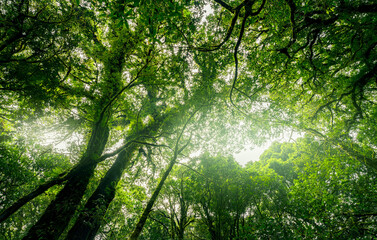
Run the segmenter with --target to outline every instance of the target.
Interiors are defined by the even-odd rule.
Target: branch
[[[244,19],[243,18],[240,34],[234,50],[235,69],[235,73],[232,86],[230,92],[230,101],[233,106],[239,111],[246,115],[243,111],[239,109],[237,105],[233,102],[232,97],[233,93],[233,89],[235,89],[236,84],[238,76],[238,55],[237,57],[239,47],[241,43],[244,32],[244,31],[247,18],[246,15]]]
[[[127,89],[132,87],[135,81],[139,78],[142,71],[146,68],[150,61],[151,60],[147,58],[146,62],[143,67],[139,70],[134,78],[124,87],[116,94],[112,97],[112,98],[105,106],[102,110],[100,114],[101,117],[100,116],[100,120],[105,112],[116,99]]]
[[[131,235],[130,240],[135,240],[138,238],[142,231],[149,214],[152,210],[154,204],[163,186],[173,167],[175,163],[179,153],[185,147],[189,144],[188,143],[184,145],[184,147],[179,149],[179,142],[188,124],[200,108],[199,108],[192,114],[186,122],[181,131],[179,136],[178,136],[174,150],[174,154],[170,162],[168,167],[164,173],[161,179],[153,193],[146,206],[134,230]]]
[[[226,35],[223,41],[219,44],[214,46],[204,47],[193,47],[194,50],[196,50],[204,52],[214,51],[219,49],[229,40],[232,33],[237,20],[240,12],[240,8],[237,8],[235,11],[234,16],[231,23],[230,27],[229,27]]]
[[[0,223],[4,221],[10,216],[22,207],[27,203],[34,199],[36,197],[42,194],[50,188],[67,180],[72,174],[76,168],[74,166],[69,172],[67,171],[61,174],[57,177],[41,185],[35,189],[35,190],[18,200],[9,207],[0,213]]]
[[[133,141],[130,141],[128,142],[114,151],[106,154],[104,154],[95,161],[97,163],[99,163],[110,157],[112,157],[118,154],[130,145]]]
[[[293,0],[285,0],[287,3],[290,9],[290,19],[292,30],[292,40],[291,40],[286,48],[288,49],[293,44],[296,42],[297,33],[296,32],[296,24],[294,14],[295,16],[296,6]]]
[[[232,97],[233,93],[233,89],[239,90],[236,88],[236,84],[238,76],[238,56],[237,56],[240,45],[241,44],[245,29],[246,21],[250,16],[255,16],[259,14],[262,10],[267,0],[263,0],[262,4],[261,5],[258,9],[257,11],[253,12],[251,11],[252,5],[251,6],[245,5],[250,8],[246,10],[246,14],[242,21],[240,33],[234,50],[235,69],[235,73],[233,83],[230,92],[230,96],[229,96],[231,104],[239,111],[245,115],[248,115],[242,111],[233,101]],[[240,92],[244,94],[241,90]],[[247,3],[251,3],[249,2],[247,1]]]
[[[7,118],[2,115],[0,115],[0,119],[1,118],[9,122],[14,124],[16,122]]]
[[[361,4],[361,5],[354,7],[356,6],[349,6],[341,5],[341,7],[340,8],[350,12],[353,13],[377,13],[377,4]]]
[[[163,144],[156,144],[144,142],[137,141],[133,141],[134,143],[138,143],[139,144],[151,146],[158,147],[166,147],[171,149],[170,146]]]
[[[226,9],[232,13],[234,13],[235,10],[229,5],[224,2],[221,0],[213,0],[216,2]]]
[[[150,219],[162,225],[167,232],[168,233],[169,233],[169,229],[163,222],[158,220],[152,216],[149,216]]]
[[[207,178],[205,179],[212,181],[204,175],[199,172],[191,167],[183,163],[179,162],[178,164],[179,164],[183,166],[184,166],[189,169],[201,176],[205,178]]]

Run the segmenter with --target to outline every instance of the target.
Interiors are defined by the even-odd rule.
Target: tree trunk
[[[94,171],[96,165],[92,165],[84,169],[78,174],[74,176],[69,180],[65,186],[57,195],[54,201],[52,201],[42,216],[39,220],[29,231],[27,235],[23,238],[24,240],[28,239],[32,240],[39,239],[37,240],[46,239],[46,240],[53,239],[57,239],[64,230],[68,224],[71,218],[80,202],[85,191],[90,178]]]
[[[112,166],[101,181],[99,185],[86,204],[84,209],[80,214],[75,224],[69,232],[66,238],[67,240],[71,240],[75,239],[79,240],[94,239],[95,236],[100,226],[107,209],[114,197],[116,192],[116,186],[121,178],[125,169],[129,162],[133,153],[137,148],[138,143],[131,143],[128,147],[119,154]],[[152,136],[161,126],[167,116],[167,114],[157,119],[157,117],[152,124],[136,132],[127,138],[132,142],[132,139],[137,139],[141,136]]]
[[[116,186],[122,176],[124,170],[130,161],[133,153],[136,150],[137,144],[133,143],[127,149],[122,151],[117,157],[116,160],[112,166],[108,171],[93,194],[89,199],[85,206],[84,210],[79,216],[75,224],[69,232],[66,238],[68,240],[81,240],[94,239],[95,236],[101,224],[103,218],[109,205],[113,199],[115,195],[116,190]]]
[[[95,159],[99,157],[102,153],[106,144],[109,132],[108,128],[103,118],[95,124],[88,145],[86,152],[80,161],[79,166],[76,170],[74,175],[69,179],[63,189],[57,194],[56,198],[52,201],[36,224],[32,227],[23,239],[25,240],[49,240],[58,239],[62,232],[64,231],[75,212],[83,196],[89,182],[89,180],[92,176],[97,165]]]
[[[163,186],[165,181],[169,175],[175,163],[177,156],[176,152],[168,167],[166,171],[164,172],[163,176],[149,201],[145,209],[144,209],[143,213],[132,234],[130,238],[130,240],[137,240],[137,239],[141,233],[146,221],[153,206]]]
[[[130,240],[136,240],[139,236],[141,233],[146,221],[153,206],[163,186],[165,181],[169,175],[175,163],[178,156],[182,151],[183,149],[187,147],[187,146],[190,141],[187,142],[184,146],[179,149],[178,145],[183,133],[185,130],[192,117],[195,115],[198,110],[196,110],[189,118],[186,122],[182,129],[180,134],[178,137],[175,147],[174,154],[171,160],[167,169],[164,173],[158,185],[147,204],[146,208],[144,209],[143,213],[132,234],[130,238]]]

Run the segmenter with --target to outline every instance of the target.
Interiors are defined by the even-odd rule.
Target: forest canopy
[[[373,239],[377,237],[377,93],[377,3],[372,0],[158,0],[3,0],[0,8],[0,239],[230,239]],[[257,160],[241,166],[231,155],[245,148],[253,148],[287,132],[302,136],[285,143],[274,142]]]

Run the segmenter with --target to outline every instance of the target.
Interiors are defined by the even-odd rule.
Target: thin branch
[[[163,144],[156,144],[144,142],[137,141],[133,141],[134,143],[138,143],[139,144],[151,146],[156,147],[166,147],[171,149],[170,146]]]
[[[201,176],[209,180],[211,179],[208,178],[204,175],[199,172],[191,167],[183,163],[179,162],[177,163],[179,164],[186,167],[187,168],[191,170]]]
[[[1,115],[0,114],[0,118],[1,118],[11,123],[15,123],[15,121],[9,119]]]
[[[131,142],[128,142],[114,151],[109,153],[104,154],[95,161],[97,163],[99,163],[107,159],[108,158],[112,157],[118,154],[128,147],[133,141],[129,141]]]
[[[214,46],[204,47],[191,47],[194,49],[199,51],[206,52],[215,51],[219,49],[229,40],[232,33],[237,20],[241,9],[239,8],[238,7],[235,11],[234,16],[231,23],[230,27],[229,27],[226,35],[223,41],[219,44]]]
[[[148,65],[150,61],[151,60],[147,58],[146,62],[140,70],[139,70],[134,78],[116,94],[115,94],[112,98],[105,106],[102,110],[100,114],[102,117],[105,112],[116,99],[127,89],[132,87],[135,81],[139,78],[141,73]]]
[[[134,230],[131,235],[130,240],[136,240],[141,233],[145,224],[146,221],[152,209],[154,204],[157,199],[162,188],[173,167],[176,162],[179,153],[187,146],[189,142],[185,144],[182,148],[179,148],[179,142],[188,124],[200,108],[198,108],[198,109],[194,111],[186,122],[181,131],[177,139],[174,150],[174,154],[170,162],[168,167],[164,173],[161,179],[153,193],[146,206]]]
[[[22,207],[27,203],[34,199],[36,197],[42,194],[50,188],[58,184],[60,184],[67,180],[72,176],[75,171],[75,170],[78,167],[74,167],[69,171],[64,172],[59,175],[51,180],[37,187],[35,190],[21,198],[14,203],[9,207],[0,213],[0,223],[4,221],[10,216]]]
[[[164,227],[164,228],[167,232],[168,234],[169,232],[169,228],[162,222],[158,220],[152,216],[149,216],[150,219],[158,223]]]

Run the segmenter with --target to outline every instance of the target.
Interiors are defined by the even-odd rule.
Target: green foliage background
[[[305,0],[182,0],[178,1],[120,0],[6,0],[0,3],[0,237],[6,239],[155,239],[372,239],[377,236],[376,178],[377,164],[376,154],[377,28],[377,3],[372,0],[313,1]],[[255,147],[289,131],[304,137],[285,143],[274,142],[257,161],[240,166],[231,155],[247,147]]]

